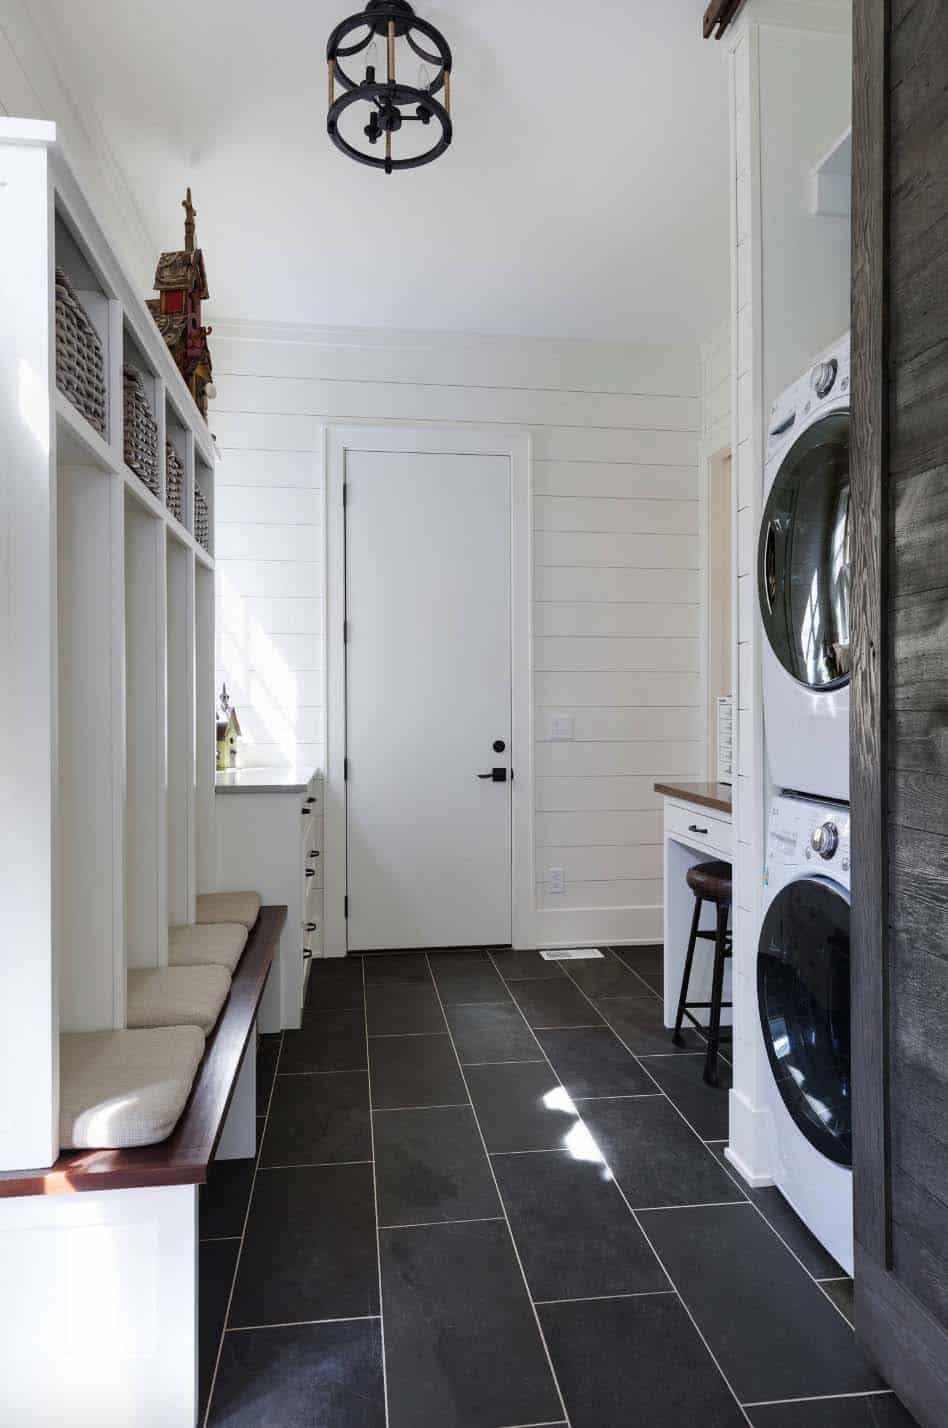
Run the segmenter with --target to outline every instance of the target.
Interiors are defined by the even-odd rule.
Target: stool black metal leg
[[[696,897],[680,992],[675,1026],[672,1039],[674,1043],[679,1045],[683,1044],[681,1030],[691,975],[702,905],[701,897]]]
[[[711,1086],[718,1086],[718,1058],[724,975],[726,956],[729,907],[727,903],[718,903],[717,908],[717,917],[714,962],[708,1030],[708,1043],[704,1074],[704,1081]]]

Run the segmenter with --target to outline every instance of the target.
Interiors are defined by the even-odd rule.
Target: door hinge
[[[349,898],[347,894],[344,898],[344,918],[348,920],[349,912]]]
[[[342,495],[343,507],[346,508],[348,503],[348,482],[343,482]]]
[[[344,757],[344,781],[348,781],[349,773],[349,762],[347,757]]]
[[[344,645],[347,645],[349,640],[349,622],[346,618],[343,623],[343,641]]]

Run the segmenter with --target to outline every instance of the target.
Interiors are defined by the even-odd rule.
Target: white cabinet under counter
[[[664,1025],[674,1026],[695,899],[685,879],[689,868],[697,864],[718,859],[732,864],[733,835],[731,786],[718,783],[685,784],[655,783],[655,791],[664,797]],[[699,942],[692,973],[688,1001],[707,1001],[710,997],[712,964],[711,943]],[[702,909],[701,928],[711,930],[715,924],[715,908],[709,903]],[[731,1000],[730,963],[725,972],[724,1000]],[[731,1012],[722,1012],[722,1025],[731,1023]],[[702,956],[702,948],[710,949]]]
[[[218,771],[215,782],[215,812],[217,856],[216,889],[222,891],[251,888],[259,892],[265,904],[286,904],[288,912],[279,950],[260,1009],[258,1025],[262,1033],[299,1028],[308,962],[320,953],[322,917],[322,869],[323,789],[321,772],[308,775],[292,769],[257,767]]]

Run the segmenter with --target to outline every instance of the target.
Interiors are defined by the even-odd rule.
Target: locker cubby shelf
[[[9,535],[10,549],[30,554],[12,563],[8,594],[19,619],[0,629],[0,660],[11,690],[0,723],[7,760],[3,777],[4,806],[30,835],[3,866],[8,899],[22,899],[18,932],[24,949],[0,1011],[0,1171],[52,1164],[58,1153],[58,1037],[60,1032],[123,1028],[127,969],[166,962],[168,923],[193,920],[196,893],[213,889],[214,683],[213,441],[146,307],[109,245],[47,122],[0,119],[0,184],[11,247],[0,282],[5,317],[0,339],[0,378],[0,409],[14,491]],[[106,430],[101,434],[55,384],[55,281],[56,266],[63,269],[100,337],[104,359]],[[152,493],[123,460],[123,365],[138,368],[158,431],[158,493]],[[182,521],[166,505],[166,438],[184,469]],[[193,491],[197,482],[206,497],[211,527],[208,552],[193,535]]]

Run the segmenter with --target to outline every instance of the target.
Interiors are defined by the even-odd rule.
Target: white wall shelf
[[[58,1154],[58,1040],[61,1032],[123,1028],[127,968],[166,963],[168,921],[193,921],[195,892],[211,889],[214,769],[214,560],[193,536],[193,489],[197,481],[208,500],[212,551],[215,453],[212,438],[146,307],[117,259],[71,171],[51,123],[0,119],[0,223],[12,246],[0,271],[0,424],[5,434],[5,502],[0,571],[8,606],[0,630],[0,661],[8,691],[0,704],[0,740],[7,756],[0,774],[0,872],[5,904],[17,910],[4,939],[4,995],[0,1002],[0,1171],[53,1164]],[[105,361],[106,431],[99,433],[56,386],[55,268],[62,267],[100,337]],[[141,371],[159,438],[159,492],[150,491],[124,461],[122,367],[128,362]],[[185,467],[182,522],[166,507],[166,435]]]
[[[810,209],[813,214],[849,218],[851,213],[852,131],[850,125],[813,168],[810,175]]]

